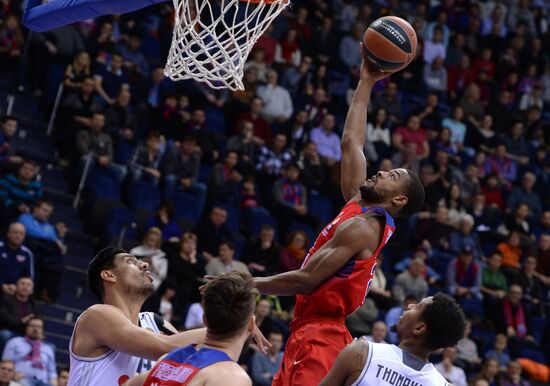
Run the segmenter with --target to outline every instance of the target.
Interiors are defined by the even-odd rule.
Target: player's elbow
[[[301,280],[299,281],[298,290],[298,294],[306,295],[310,295],[314,292],[317,287],[317,285],[311,278],[306,276]]]
[[[344,133],[342,136],[341,141],[341,148],[342,152],[344,152],[352,147],[354,142],[351,137],[348,133]]]

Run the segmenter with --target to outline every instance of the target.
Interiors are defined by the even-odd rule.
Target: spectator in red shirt
[[[277,46],[277,41],[272,35],[274,28],[272,24],[270,24],[262,36],[258,40],[254,48],[262,48],[265,52],[265,61],[268,66],[272,65],[275,59],[276,48]]]
[[[307,253],[307,248],[309,241],[305,232],[301,230],[298,230],[293,232],[288,236],[286,245],[281,254],[280,265],[283,272],[295,270],[300,268]]]
[[[420,127],[420,120],[418,116],[413,115],[409,118],[407,126],[398,128],[393,135],[392,141],[395,148],[401,151],[404,151],[407,144],[412,142],[416,144],[417,154],[420,159],[426,158],[429,154],[429,147],[426,130]]]
[[[498,177],[496,173],[492,173],[486,176],[486,180],[481,189],[481,190],[485,197],[487,205],[495,206],[502,210],[504,206],[504,199],[502,193],[502,188],[499,183]]]
[[[494,80],[496,68],[495,64],[492,60],[492,54],[491,49],[487,48],[482,51],[479,57],[474,60],[472,70],[473,70],[473,74],[477,84],[480,86],[482,93],[482,100],[486,102],[490,100],[491,94],[491,88]]]
[[[273,137],[273,133],[268,123],[260,114],[264,106],[263,100],[259,97],[254,97],[250,104],[250,111],[242,113],[239,117],[235,126],[235,133],[242,124],[245,121],[251,122],[253,125],[253,135],[261,139],[268,144],[271,144]]]
[[[471,66],[470,59],[468,55],[464,54],[460,59],[459,63],[450,66],[448,72],[448,91],[450,94],[451,99],[455,100],[463,93],[466,87],[473,83],[475,79],[473,70]]]

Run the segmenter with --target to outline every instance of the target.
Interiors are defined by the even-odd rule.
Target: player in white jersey
[[[318,386],[375,386],[379,385],[406,386],[446,386],[450,384],[435,368],[428,360],[430,354],[438,349],[455,345],[464,336],[465,322],[464,314],[454,299],[447,295],[439,293],[434,296],[425,298],[416,305],[412,304],[403,314],[396,325],[392,326],[400,340],[399,346],[368,342],[363,339],[356,340],[345,348],[338,356],[332,369]]]
[[[206,333],[206,328],[177,333],[171,325],[164,325],[160,328],[170,335],[159,334],[159,329],[152,313],[139,313],[144,301],[153,293],[153,282],[147,263],[140,261],[119,247],[107,247],[98,253],[90,263],[88,271],[88,284],[92,292],[100,298],[103,304],[96,304],[87,309],[77,320],[70,343],[71,366],[69,386],[119,386],[135,374],[150,370],[155,359],[168,352],[179,347],[203,343]],[[264,350],[266,340],[255,327],[252,335]]]

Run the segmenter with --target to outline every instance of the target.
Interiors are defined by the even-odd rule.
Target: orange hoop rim
[[[263,3],[265,4],[282,3],[286,4],[289,3],[289,0],[240,0],[241,2],[245,2],[257,4]]]

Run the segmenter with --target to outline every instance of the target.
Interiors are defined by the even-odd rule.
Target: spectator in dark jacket
[[[163,153],[161,147],[162,147],[160,133],[157,131],[151,131],[147,136],[144,143],[140,144],[136,150],[129,164],[129,172],[131,177],[134,182],[141,180],[147,181],[153,183],[154,185],[158,185],[161,175],[161,173],[159,169]]]
[[[114,104],[105,109],[104,113],[106,120],[106,124],[113,138],[119,139],[122,142],[132,142],[135,136],[136,122],[136,118],[130,105],[130,101],[132,96],[128,89],[121,89],[117,96]]]
[[[177,188],[189,192],[197,198],[197,210],[201,214],[206,201],[207,188],[205,184],[197,181],[200,165],[200,160],[197,154],[197,142],[194,137],[188,136],[182,142],[180,146],[175,148],[167,157],[164,167],[164,196],[166,200],[171,200]]]
[[[198,238],[198,252],[204,256],[209,260],[213,257],[218,255],[220,245],[226,240],[233,241],[233,236],[227,224],[226,223],[228,214],[226,210],[219,206],[214,206],[208,218],[202,221],[193,229]]]
[[[14,155],[11,148],[10,149],[11,142],[15,135],[17,130],[18,122],[16,118],[12,116],[7,116],[2,119],[0,134],[0,174],[15,172],[23,160],[20,156]]]
[[[269,225],[263,225],[261,229],[258,237],[251,240],[245,246],[241,260],[248,265],[248,268],[253,276],[268,276],[280,272],[279,263],[281,252],[281,246],[274,240],[275,236],[275,229]]]
[[[239,205],[239,192],[240,184],[243,178],[241,173],[237,166],[239,161],[238,152],[230,150],[226,154],[224,163],[218,163],[214,166],[211,177],[210,193],[212,191],[211,198],[212,202],[222,201],[237,206]]]
[[[34,275],[33,260],[33,255],[31,251],[23,245],[26,233],[23,225],[18,223],[14,223],[10,225],[5,240],[0,241],[0,267],[0,283],[3,293],[13,295],[17,286],[15,284],[20,277],[31,277]]]
[[[516,209],[517,206],[521,203],[526,203],[530,209],[531,216],[530,219],[534,219],[539,217],[542,211],[542,208],[539,196],[533,190],[534,186],[536,182],[536,178],[534,174],[530,172],[526,172],[523,176],[521,182],[521,186],[515,187],[508,197],[506,204],[507,210],[511,211]]]
[[[149,219],[146,223],[145,227],[145,231],[149,230],[150,228],[155,227],[159,228],[162,232],[162,238],[163,242],[171,242],[169,243],[179,242],[180,238],[182,234],[182,230],[179,224],[175,221],[174,216],[174,209],[173,205],[169,202],[165,202],[158,208],[156,216]]]
[[[116,96],[117,96],[122,88],[128,89],[129,85],[125,70],[123,68],[123,57],[118,53],[114,53],[109,64],[104,66],[100,66],[96,71],[94,75],[95,83],[95,88],[99,95],[103,98],[106,103],[110,105],[114,104]]]
[[[31,318],[39,315],[39,310],[38,306],[32,297],[33,293],[34,285],[32,278],[27,276],[22,276],[17,281],[15,285],[15,291],[12,295],[6,294],[0,297],[0,351],[2,351],[4,346],[7,341],[14,336],[23,334],[26,322]]]

